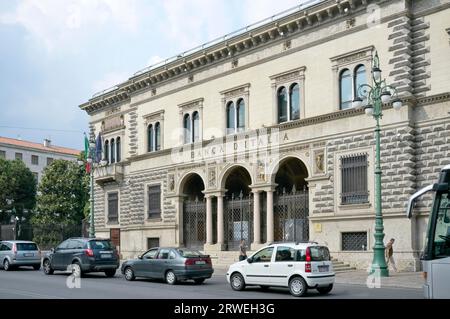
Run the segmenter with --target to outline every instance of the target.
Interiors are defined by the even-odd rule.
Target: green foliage
[[[29,168],[27,168],[23,162],[19,160],[7,160],[0,158],[0,209],[3,213],[0,213],[0,222],[5,222],[9,220],[14,213],[20,218],[28,219],[32,216],[36,201],[36,180]],[[7,200],[13,200],[12,203],[8,204]]]
[[[55,160],[50,165],[45,168],[43,176],[38,188],[37,207],[38,213],[33,217],[33,226],[54,225],[56,229],[73,225],[80,225],[84,215],[84,208],[89,197],[88,186],[89,177],[85,173],[84,167],[79,165],[75,162],[64,160]]]

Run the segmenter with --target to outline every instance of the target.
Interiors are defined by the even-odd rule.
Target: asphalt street
[[[80,288],[68,288],[66,283],[69,277],[67,273],[57,272],[53,275],[47,276],[42,271],[36,271],[24,268],[8,272],[0,269],[0,299],[27,299],[31,298],[70,299],[183,299],[288,299],[293,298],[287,289],[279,288],[273,288],[267,291],[263,291],[257,287],[247,287],[245,291],[236,292],[231,289],[223,273],[216,274],[202,285],[197,285],[190,281],[171,286],[161,281],[156,280],[138,279],[132,282],[126,281],[118,270],[114,278],[106,278],[103,273],[93,274],[86,274],[80,281]],[[392,298],[399,299],[423,299],[422,289],[415,289],[384,287],[371,289],[362,285],[336,284],[333,290],[328,296],[321,296],[314,290],[310,290],[305,298],[380,299]]]

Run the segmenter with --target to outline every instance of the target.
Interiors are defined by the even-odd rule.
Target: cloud
[[[139,23],[141,18],[136,4],[136,0],[129,0],[125,1],[117,0],[68,0],[64,1],[56,0],[29,0],[19,2],[14,11],[5,13],[0,16],[0,23],[18,25],[22,26],[36,43],[44,46],[47,51],[52,52],[56,49],[63,47],[75,37],[87,36],[91,33],[97,32],[99,27],[106,27],[110,25],[121,30],[132,33],[136,33],[139,29]]]

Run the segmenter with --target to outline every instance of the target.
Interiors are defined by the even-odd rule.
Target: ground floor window
[[[367,232],[344,232],[346,233],[342,233],[342,251],[366,251],[367,249]]]
[[[108,222],[111,223],[117,223],[118,221],[118,192],[108,193]]]
[[[156,248],[154,247],[159,247],[159,238],[147,238],[147,249]]]

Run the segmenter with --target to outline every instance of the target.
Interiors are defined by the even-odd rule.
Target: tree
[[[0,158],[0,222],[8,222],[11,218],[13,214],[21,220],[28,220],[31,218],[36,202],[36,179],[28,167],[20,160],[7,160]]]
[[[81,224],[84,217],[84,208],[89,197],[88,186],[88,179],[83,166],[79,165],[75,162],[64,160],[56,160],[46,167],[41,181],[38,187],[37,206],[37,212],[33,218],[33,222],[34,239],[43,246],[53,245],[68,236],[80,236]]]

